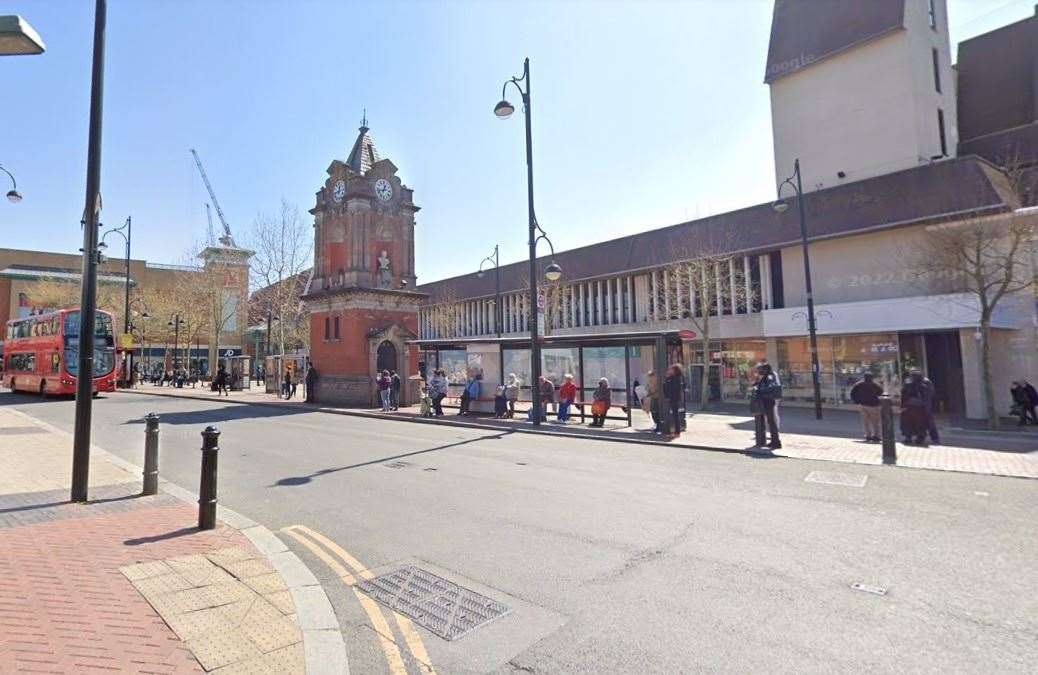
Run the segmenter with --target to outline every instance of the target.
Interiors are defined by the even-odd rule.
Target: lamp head
[[[13,203],[18,203],[22,200],[22,196],[17,190],[13,189],[6,193],[6,196],[9,201]]]
[[[562,277],[562,268],[553,260],[545,269],[545,278],[550,281],[556,281]]]
[[[103,250],[107,248],[107,244],[103,241],[102,241],[98,243],[98,248],[102,250]]]
[[[494,114],[500,118],[505,119],[511,116],[514,111],[514,106],[506,100],[502,99],[494,108]]]
[[[483,278],[485,274],[483,270],[481,269],[480,268],[477,272],[477,277],[479,278]]]
[[[789,204],[783,199],[778,199],[773,204],[773,210],[777,213],[782,213],[789,209]]]

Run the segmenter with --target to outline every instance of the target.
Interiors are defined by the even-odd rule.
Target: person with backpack
[[[765,447],[765,426],[770,434],[770,442],[766,446],[773,450],[782,448],[775,413],[776,402],[782,397],[782,388],[770,364],[764,363],[757,367],[757,378],[750,390],[750,406],[755,419],[755,447]]]

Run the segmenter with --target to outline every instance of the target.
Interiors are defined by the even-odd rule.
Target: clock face
[[[345,192],[345,185],[344,181],[340,179],[334,185],[332,194],[335,202],[341,202],[344,196]]]
[[[375,183],[374,189],[376,197],[383,202],[387,202],[393,197],[393,190],[389,181],[383,178],[379,178]]]

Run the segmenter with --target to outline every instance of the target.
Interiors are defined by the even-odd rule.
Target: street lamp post
[[[83,229],[83,265],[81,289],[80,316],[72,473],[70,496],[71,502],[87,502],[88,496],[93,384],[94,336],[96,305],[96,276],[98,221],[100,209],[100,184],[104,51],[106,15],[106,0],[95,0],[95,18],[93,44],[91,92],[88,140],[88,159],[85,204],[82,221]]]
[[[22,195],[18,192],[15,178],[7,169],[0,165],[0,171],[1,171],[8,175],[12,183],[12,189],[6,193],[6,196],[9,201],[16,204],[22,200]]]
[[[788,209],[788,205],[781,197],[783,186],[788,185],[795,191],[798,206],[802,253],[804,270],[807,312],[810,346],[814,403],[816,419],[823,419],[820,379],[820,369],[818,356],[817,339],[816,317],[812,287],[806,219],[799,159],[795,159],[793,174],[780,183],[778,189],[778,199],[774,205],[775,211],[781,213]]]
[[[172,366],[174,371],[176,370],[179,364],[179,326],[183,323],[179,313],[174,313],[171,318],[167,323],[167,327],[174,329],[174,350]]]
[[[510,117],[515,108],[505,98],[507,87],[511,83],[520,92],[524,107],[528,198],[529,263],[529,300],[528,319],[531,341],[531,400],[532,404],[531,421],[535,426],[539,426],[541,421],[540,390],[541,354],[538,332],[538,321],[539,313],[538,302],[536,252],[537,243],[542,239],[547,242],[552,252],[552,262],[545,268],[545,276],[550,282],[561,278],[562,270],[554,260],[554,249],[545,232],[540,227],[535,216],[532,158],[531,93],[529,61],[526,57],[522,76],[509,78],[502,87],[502,99],[494,108],[494,114],[503,119]],[[525,91],[519,83],[525,82]]]
[[[482,278],[484,274],[483,267],[483,263],[493,263],[495,268],[495,292],[494,315],[494,329],[497,337],[501,338],[501,321],[500,316],[501,298],[500,277],[499,254],[499,246],[495,245],[492,256],[489,255],[480,262],[479,269],[477,273],[478,277]]]
[[[101,236],[101,240],[98,246],[101,250],[108,247],[104,240],[108,236],[112,234],[117,234],[123,238],[125,243],[125,253],[124,257],[125,267],[124,294],[124,333],[129,333],[130,319],[129,307],[130,305],[130,261],[132,228],[131,217],[128,216],[124,225],[110,229]]]

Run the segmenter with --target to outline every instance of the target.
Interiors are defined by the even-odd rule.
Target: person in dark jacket
[[[775,405],[782,395],[782,390],[777,378],[770,364],[763,363],[757,367],[757,378],[750,390],[751,410],[755,417],[755,447],[765,447],[765,425],[770,435],[770,442],[766,445],[771,449],[778,449],[782,448],[775,413]]]
[[[862,380],[855,384],[850,391],[850,399],[859,406],[864,432],[864,438],[866,442],[879,442],[881,438],[881,414],[879,397],[883,394],[883,388],[874,382],[874,377],[872,373],[865,373]]]
[[[937,395],[936,388],[933,382],[919,371],[917,369],[916,376],[922,386],[922,397],[924,401],[924,413],[926,417],[927,428],[931,443],[936,444],[940,443],[939,435],[934,412],[937,400]]]
[[[306,402],[314,403],[315,399],[315,389],[318,375],[316,370],[311,363],[307,371],[305,381],[305,398]]]
[[[663,395],[668,404],[668,410],[660,413],[666,415],[666,425],[668,429],[668,438],[673,439],[678,437],[682,430],[683,407],[686,384],[681,364],[675,363],[667,369],[663,385]]]
[[[611,404],[611,392],[608,380],[604,377],[599,380],[597,388],[593,391],[592,400],[592,421],[588,426],[595,427],[602,427]]]
[[[286,369],[284,373],[282,389],[284,397],[287,401],[291,397],[292,393],[292,371],[287,369]]]
[[[915,444],[926,446],[926,438],[928,430],[926,407],[929,402],[925,385],[920,374],[916,372],[910,372],[901,389],[901,401],[900,428],[905,444]]]
[[[392,410],[398,410],[399,408],[402,383],[400,376],[395,370],[392,370],[390,375],[391,379],[391,392],[390,401]]]
[[[1029,418],[1033,424],[1038,424],[1038,415],[1036,415],[1036,407],[1038,407],[1038,392],[1035,387],[1025,380],[1022,379],[1014,382],[1010,390],[1013,403],[1013,408],[1019,417],[1019,425],[1022,426],[1026,424]]]
[[[222,364],[218,366],[217,375],[215,381],[218,395],[222,394],[229,397],[228,388],[228,375],[224,366]]]

